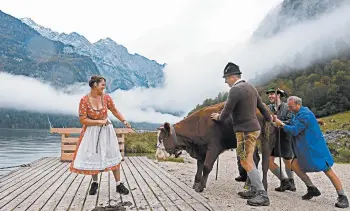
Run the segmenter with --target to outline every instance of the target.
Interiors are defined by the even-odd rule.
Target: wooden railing
[[[61,134],[61,162],[69,162],[73,160],[73,156],[75,151],[77,147],[77,144],[79,137],[69,137],[70,135],[75,134],[80,134],[82,129],[80,128],[51,128],[49,132],[54,133]],[[123,161],[124,159],[125,150],[124,143],[125,137],[124,135],[128,133],[135,133],[135,131],[131,129],[127,128],[114,128],[115,131],[118,139],[120,151],[122,155]]]

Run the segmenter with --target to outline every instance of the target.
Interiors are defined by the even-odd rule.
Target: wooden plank
[[[123,133],[121,137],[120,137],[117,135],[118,142],[120,143],[124,143],[125,141],[125,137]]]
[[[57,181],[55,184],[59,184],[57,188],[56,188],[54,192],[46,202],[44,206],[43,206],[40,210],[46,211],[44,210],[56,210],[58,205],[71,185],[74,181],[78,174],[74,174],[69,171],[67,171],[65,175],[58,180]],[[71,201],[67,202],[70,203],[70,202]]]
[[[39,182],[41,179],[45,177],[51,173],[61,165],[63,163],[57,162],[43,169],[39,169],[36,174],[29,176],[28,180],[17,181],[17,185],[11,187],[5,190],[0,193],[0,209],[1,209],[13,200],[22,194],[27,189]]]
[[[11,178],[16,175],[18,175],[26,171],[30,170],[31,169],[29,168],[34,166],[41,161],[42,161],[47,158],[46,157],[42,157],[42,158],[35,160],[29,163],[28,162],[29,166],[23,167],[17,167],[12,170],[4,169],[7,173],[1,175],[0,178],[0,186],[1,188],[1,183],[5,182],[7,179]],[[19,172],[20,173],[18,173],[15,172]],[[15,174],[13,173],[17,173],[16,174]],[[9,176],[12,175],[11,177]]]
[[[66,134],[80,134],[82,130],[82,128],[51,128],[50,131],[51,133]],[[118,134],[135,133],[135,131],[133,129],[129,128],[114,128],[115,132]]]
[[[121,196],[120,194],[116,192],[116,184],[114,176],[112,171],[110,171],[108,176],[109,178],[109,205],[114,206],[115,206],[119,203],[122,202]],[[123,179],[122,177],[123,173],[120,169],[121,179],[122,181]],[[128,186],[129,185],[125,183],[125,186],[130,190]],[[131,191],[130,191],[129,195],[131,195]]]
[[[145,171],[158,187],[160,188],[161,192],[160,194],[164,195],[165,199],[162,199],[162,201],[166,201],[169,205],[165,206],[167,210],[187,210],[192,208],[188,206],[184,206],[185,203],[186,205],[186,201],[182,200],[177,194],[174,190],[173,190],[156,174],[152,171],[151,170],[149,165],[147,166],[142,163],[139,157],[134,157],[133,160],[135,160],[136,164]]]
[[[61,162],[69,162],[73,160],[74,154],[75,153],[65,153],[67,152],[63,153],[61,151]]]
[[[60,166],[59,166],[35,184],[26,189],[25,192],[18,197],[6,206],[4,209],[13,210],[22,210],[29,207],[37,201],[40,197],[56,180],[59,177],[65,172],[67,171],[67,164],[61,163]]]
[[[2,193],[3,195],[5,191],[8,192],[12,190],[14,191],[15,190],[25,184],[31,180],[35,179],[38,176],[44,171],[48,168],[49,168],[58,163],[59,162],[57,158],[51,160],[50,161],[45,163],[41,166],[35,166],[35,168],[31,171],[26,174],[21,175],[21,176],[14,179],[10,180],[3,184],[0,188],[0,201],[2,198]]]
[[[55,183],[57,179],[61,177],[64,173],[68,171],[67,166],[69,164],[66,164],[62,163],[63,167],[64,168],[58,169],[58,170],[55,174],[44,183],[37,187],[38,188],[27,197],[19,204],[18,204],[14,210],[23,210],[25,207],[27,211],[28,210],[32,210],[33,207],[31,207],[37,203],[45,203],[46,200],[43,199],[43,195],[44,197],[46,193],[47,195],[47,190]]]
[[[91,184],[92,178],[90,175],[84,175],[84,178],[78,189],[72,202],[69,208],[69,211],[78,211],[82,210],[89,190]]]
[[[143,161],[144,165],[150,164],[150,165],[155,172],[160,176],[161,176],[164,181],[168,181],[167,183],[174,189],[176,189],[176,192],[181,193],[181,198],[186,200],[193,209],[196,210],[200,208],[200,210],[214,210],[212,206],[208,204],[206,199],[198,193],[196,192],[191,188],[187,186],[180,181],[172,175],[167,172],[163,169],[159,167],[150,160],[145,157],[143,157],[139,160]]]
[[[63,151],[63,152],[68,150],[69,151],[75,151],[77,147],[77,145],[66,145],[62,144],[61,147],[61,151]]]
[[[110,177],[109,175],[111,171],[107,172],[103,172],[100,174],[101,178],[99,185],[99,190],[97,198],[97,207],[104,207],[109,205],[110,191],[110,180],[109,182]]]
[[[43,208],[50,200],[56,192],[57,190],[60,186],[67,178],[69,176],[72,174],[69,170],[68,166],[67,166],[63,172],[60,172],[56,178],[52,181],[50,181],[51,183],[52,184],[48,186],[44,193],[40,195],[40,199],[39,197],[35,202],[30,205],[30,210],[39,210]],[[68,164],[64,163],[66,164],[65,165],[70,165]]]
[[[82,174],[77,174],[75,178],[69,187],[67,191],[62,198],[58,204],[55,210],[57,211],[64,210],[70,210],[70,207],[73,202],[74,199],[81,184],[84,179],[84,175]]]
[[[77,143],[79,139],[79,137],[63,137],[65,138],[61,138],[61,143],[66,144],[77,144]]]
[[[116,183],[114,178],[112,174],[111,179],[111,187],[110,191],[111,195],[111,205],[116,205],[115,200],[113,204],[113,199],[114,199],[119,196],[120,202],[126,209],[127,210],[132,210],[130,209],[134,207],[134,209],[138,210],[135,205],[135,202],[133,196],[134,193],[133,192],[129,185],[128,177],[131,177],[131,175],[126,176],[123,166],[125,164],[121,164],[120,173],[120,178],[123,183],[129,190],[129,194],[127,195],[123,195],[116,192]]]
[[[5,184],[7,184],[12,181],[17,179],[24,175],[30,174],[31,172],[35,171],[35,169],[46,163],[50,162],[50,161],[58,158],[53,158],[53,157],[47,158],[44,157],[30,163],[30,167],[21,167],[15,170],[10,172],[6,175],[0,178],[0,189],[1,191],[1,187]]]
[[[16,180],[12,181],[12,185],[4,187],[2,193],[0,190],[0,210],[87,210],[91,210],[98,206],[104,207],[108,205],[131,202],[131,206],[124,206],[128,210],[192,210],[213,210],[205,198],[145,157],[126,157],[126,161],[121,166],[121,178],[125,185],[130,191],[129,195],[121,195],[116,193],[115,181],[112,172],[104,172],[99,175],[99,183],[98,194],[91,196],[88,193],[91,183],[91,176],[72,173],[69,170],[70,163],[65,163],[59,162],[59,158],[52,159],[51,162],[44,162],[50,158],[42,160],[36,164],[43,164],[36,167],[32,174],[24,174]]]
[[[153,178],[145,171],[145,169],[141,163],[140,165],[140,163],[136,157],[130,157],[129,160],[136,169],[140,174],[143,179],[145,180],[148,187],[150,189],[157,199],[164,209],[168,207],[170,210],[174,210],[173,208],[175,207],[175,210],[181,210],[178,208],[176,209],[175,204],[167,197],[165,193],[162,189],[159,184],[157,184]],[[168,188],[167,186],[164,188]]]
[[[131,193],[131,195],[133,199],[133,206],[131,206],[129,210],[145,210],[150,209],[150,207],[146,199],[133,174],[130,170],[129,166],[125,163],[123,163],[121,167],[122,167],[122,171],[124,174],[126,182]],[[121,195],[123,201],[127,201],[123,199],[126,197]]]
[[[149,164],[144,162],[139,156],[137,159],[139,161],[139,165],[143,167],[147,173],[151,175],[152,177],[162,189],[165,194],[173,203],[178,209],[183,210],[193,210],[193,206],[192,208],[187,202],[187,198],[183,198],[181,194],[178,194],[182,192],[177,190],[179,189],[170,182],[167,178],[165,178],[158,172],[154,170],[154,167]]]
[[[90,211],[96,207],[97,203],[97,197],[100,191],[101,175],[100,173],[98,176],[98,181],[97,179],[99,186],[97,192],[95,195],[90,195],[87,193],[85,200],[85,202],[83,206],[83,209],[81,210]],[[89,190],[91,185],[90,183]],[[92,181],[91,182],[92,184]]]
[[[125,159],[125,163],[129,168],[135,179],[138,185],[146,199],[147,202],[150,207],[150,209],[154,209],[165,210],[163,206],[152,191],[149,188],[146,181],[145,181],[135,167],[131,162],[129,157],[126,157]]]

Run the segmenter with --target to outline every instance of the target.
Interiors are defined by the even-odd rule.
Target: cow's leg
[[[202,179],[203,170],[204,166],[204,158],[200,157],[197,160],[197,170],[194,181],[193,188],[193,189],[197,189],[196,188],[200,183]]]
[[[269,147],[267,142],[261,144],[262,146],[262,165],[263,177],[262,182],[264,186],[265,191],[267,191],[267,186],[268,188],[267,181],[267,174],[269,167],[269,155],[268,151]]]
[[[211,171],[216,160],[220,153],[219,148],[218,150],[216,146],[212,147],[209,146],[205,157],[203,171],[203,175],[200,183],[199,186],[197,186],[195,190],[198,192],[202,192],[206,186],[208,178],[209,175]]]
[[[267,183],[267,175],[269,168],[269,158],[271,154],[273,146],[274,146],[275,142],[275,127],[270,124],[267,123],[264,133],[262,135],[261,147],[262,149],[262,165],[263,177],[262,181],[264,186],[265,191],[267,191],[268,186]]]

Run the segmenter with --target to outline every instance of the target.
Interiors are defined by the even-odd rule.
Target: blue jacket
[[[293,137],[293,148],[299,164],[300,168],[305,172],[313,172],[326,171],[333,166],[334,162],[333,158],[330,152],[326,142],[319,126],[316,118],[310,109],[302,106],[298,112],[294,116],[291,121],[290,125],[284,125],[284,132],[290,132]]]

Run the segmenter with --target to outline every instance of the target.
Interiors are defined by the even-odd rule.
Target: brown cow
[[[215,112],[219,113],[223,109],[225,102],[206,107],[192,114],[183,120],[171,126],[167,122],[162,126],[158,128],[160,131],[158,137],[159,143],[163,143],[166,151],[172,154],[178,154],[179,151],[184,150],[188,152],[192,158],[197,159],[197,171],[195,177],[193,188],[198,192],[202,192],[206,186],[207,180],[215,162],[221,153],[228,149],[232,149],[237,147],[237,141],[233,129],[231,116],[222,122],[213,121],[210,117],[211,113]],[[267,176],[269,157],[271,153],[275,138],[273,137],[275,128],[271,124],[267,124],[259,110],[257,108],[257,115],[261,128],[261,134],[259,138],[261,143],[262,155],[263,183],[266,191],[267,189]]]

